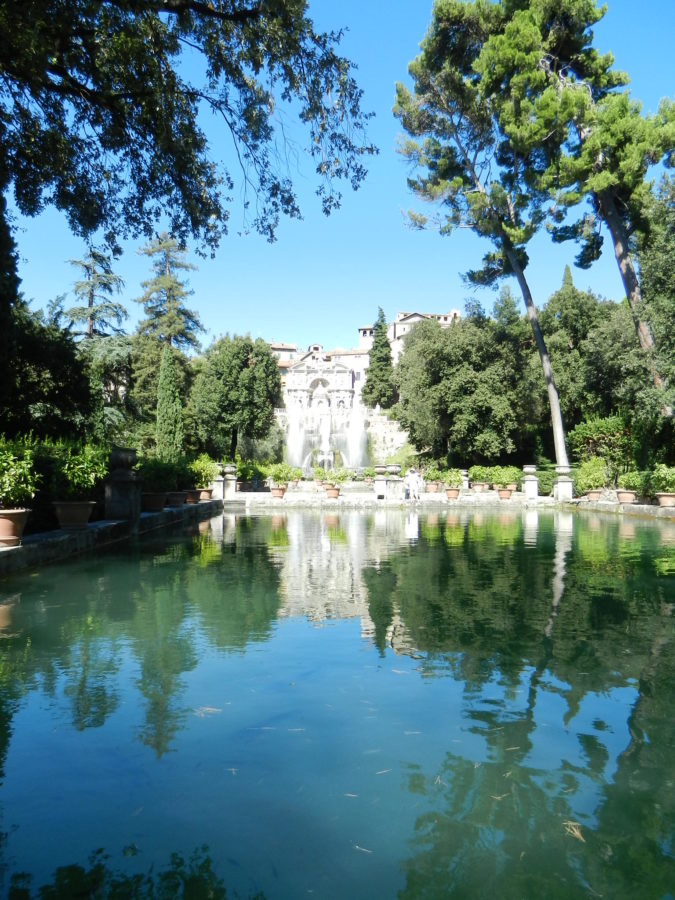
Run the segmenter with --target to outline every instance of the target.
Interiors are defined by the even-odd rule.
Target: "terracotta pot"
[[[195,504],[199,502],[200,498],[200,489],[187,489],[186,494],[186,504]]]
[[[187,492],[183,491],[169,491],[167,494],[166,505],[170,507],[179,507],[185,504],[187,496]]]
[[[489,487],[488,483],[482,482],[471,482],[471,490],[478,492],[483,492],[487,491]]]
[[[438,491],[438,486],[437,482],[431,481],[426,483],[426,491],[432,493],[434,493]]]
[[[506,485],[506,488],[512,491],[513,492],[517,491],[517,484],[518,483],[514,482]]]
[[[446,487],[446,495],[448,500],[456,500],[459,496],[459,488],[451,487]]]
[[[664,507],[675,507],[675,493],[669,492],[657,492],[656,496],[659,506]]]
[[[200,488],[199,491],[199,501],[207,501],[211,499],[212,495],[212,488]]]
[[[88,526],[89,520],[96,504],[94,501],[82,500],[84,501],[54,501],[54,505],[60,529],[68,531],[85,530]]]
[[[339,496],[340,488],[336,486],[328,486],[326,489],[326,495],[328,499],[337,499]]]
[[[141,496],[141,510],[147,512],[158,512],[163,510],[166,504],[167,496],[167,492],[143,492]]]
[[[585,495],[590,502],[595,502],[599,501],[602,495],[602,489],[595,489],[587,491]]]
[[[282,499],[286,491],[286,485],[276,485],[271,488],[271,493],[273,498]]]
[[[30,509],[20,508],[18,509],[0,509],[0,546],[9,547],[21,545],[21,539],[30,511]]]
[[[636,491],[629,490],[623,489],[617,489],[617,496],[618,502],[623,503],[632,503],[636,502],[636,498],[637,494]]]
[[[511,498],[512,490],[508,488],[497,488],[498,495],[501,500],[507,500]]]

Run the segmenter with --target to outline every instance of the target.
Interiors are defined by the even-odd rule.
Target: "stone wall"
[[[398,451],[407,442],[407,433],[403,430],[398,422],[388,418],[383,412],[367,411],[367,430],[371,457],[374,463],[381,463]]]

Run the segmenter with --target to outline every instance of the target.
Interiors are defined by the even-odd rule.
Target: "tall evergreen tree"
[[[156,444],[157,454],[161,459],[174,460],[181,455],[183,448],[184,433],[181,401],[176,382],[173,355],[170,347],[166,346],[163,351],[160,366],[158,386],[156,422]]]
[[[373,329],[373,343],[369,353],[369,363],[362,391],[362,400],[368,407],[373,407],[378,404],[385,409],[390,408],[396,400],[396,391],[394,385],[392,355],[391,348],[387,334],[387,324],[383,310],[378,308],[378,317]]]
[[[112,300],[113,294],[119,293],[123,285],[123,279],[112,271],[111,256],[94,247],[90,247],[88,253],[83,260],[70,260],[71,264],[82,269],[82,279],[75,282],[74,289],[77,298],[84,301],[83,305],[74,306],[65,311],[65,315],[77,326],[84,330],[74,332],[83,335],[90,339],[96,336],[104,336],[122,333],[121,323],[129,316],[123,305]]]
[[[402,142],[401,151],[422,173],[408,183],[418,196],[440,206],[439,231],[447,235],[457,226],[468,227],[491,242],[494,249],[484,257],[482,268],[467,275],[476,284],[490,284],[505,276],[515,275],[523,298],[543,370],[549,402],[556,461],[559,465],[568,465],[560,400],[546,344],[539,324],[538,313],[525,273],[528,260],[526,247],[543,219],[539,197],[532,195],[529,170],[523,163],[517,144],[502,132],[498,115],[500,106],[491,93],[483,91],[483,81],[476,68],[482,49],[489,37],[499,33],[505,14],[501,4],[479,1],[436,0],[432,13],[432,23],[421,46],[422,52],[408,67],[415,86],[412,94],[403,84],[397,84],[394,112],[413,139]],[[427,217],[412,213],[411,222],[424,228]]]
[[[140,249],[140,253],[149,257],[155,274],[152,279],[142,282],[145,291],[137,301],[143,305],[147,318],[138,324],[138,334],[151,336],[162,342],[185,351],[199,348],[197,333],[203,330],[197,313],[187,308],[184,301],[193,292],[187,291],[177,272],[194,270],[194,266],[186,261],[186,251],[180,247],[178,241],[164,232]]]

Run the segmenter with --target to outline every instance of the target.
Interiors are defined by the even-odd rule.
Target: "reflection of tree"
[[[279,608],[279,574],[277,568],[270,563],[264,537],[273,530],[268,520],[252,523],[244,519],[237,523],[236,540],[222,551],[206,570],[188,572],[186,580],[187,594],[199,613],[200,623],[209,638],[217,648],[225,650],[243,650],[250,641],[269,639]]]
[[[178,853],[171,854],[169,865],[156,872],[152,867],[147,874],[128,875],[112,868],[109,864],[107,855],[101,850],[92,855],[87,867],[77,864],[59,867],[56,871],[52,882],[39,888],[39,895],[42,900],[71,900],[76,897],[135,898],[142,900],[170,900],[174,898],[212,898],[216,900],[225,900],[227,893],[224,883],[213,871],[213,864],[207,846],[196,849],[187,861]],[[31,878],[27,874],[12,875],[9,897],[13,900],[28,900],[31,896]]]

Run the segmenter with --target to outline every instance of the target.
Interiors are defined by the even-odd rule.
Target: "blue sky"
[[[274,245],[255,235],[239,237],[243,210],[234,204],[231,211],[231,231],[213,260],[189,256],[198,269],[190,274],[191,301],[206,329],[202,344],[228,332],[299,344],[302,348],[315,341],[327,347],[356,347],[358,326],[374,321],[379,305],[391,320],[399,310],[442,311],[463,307],[470,295],[490,310],[495,296],[492,291],[473,292],[462,282],[461,272],[478,264],[489,244],[463,230],[445,238],[431,232],[412,232],[405,224],[403,212],[416,204],[406,187],[406,166],[394,150],[400,129],[391,113],[395,81],[406,79],[408,62],[416,55],[430,19],[431,0],[391,0],[386,5],[370,0],[309,0],[310,14],[322,29],[349,27],[341,51],[358,65],[357,77],[364,91],[363,108],[377,113],[368,134],[381,152],[369,162],[369,177],[357,193],[345,187],[343,208],[326,219],[313,195],[310,164],[302,161],[297,174],[304,219],[282,222]],[[632,97],[641,101],[646,111],[655,111],[661,97],[675,97],[672,38],[675,33],[675,0],[610,0],[606,18],[595,28],[597,48],[614,52],[617,67],[630,73]],[[16,221],[23,294],[37,309],[59,294],[70,294],[77,272],[67,261],[85,255],[84,243],[70,234],[65,218],[51,209],[36,219]],[[566,262],[573,263],[573,245],[554,247],[544,234],[532,241],[527,274],[539,307],[560,284]],[[114,269],[126,280],[121,298],[131,315],[126,328],[133,329],[142,308],[132,301],[142,293],[140,283],[150,275],[147,259],[136,254],[138,243],[129,243]],[[623,294],[612,252],[608,251],[589,271],[573,270],[576,285],[615,300]]]

